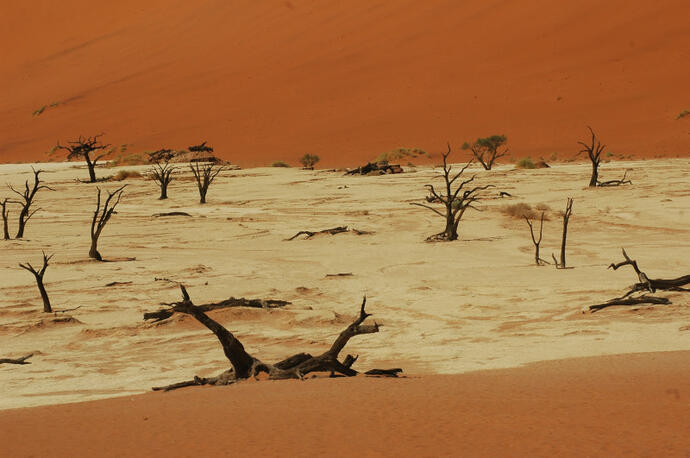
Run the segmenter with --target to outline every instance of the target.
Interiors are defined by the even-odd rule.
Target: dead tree
[[[31,364],[31,362],[27,360],[33,356],[33,353],[32,353],[25,356],[18,358],[0,358],[0,364],[13,364],[22,365]]]
[[[43,265],[40,270],[36,270],[30,263],[22,264],[20,262],[19,267],[30,272],[34,275],[43,303],[43,311],[46,313],[52,313],[52,309],[49,298],[43,283],[44,274],[49,264],[48,263],[53,255],[47,256],[43,251]]]
[[[648,291],[654,294],[657,290],[690,291],[689,289],[683,287],[690,284],[690,275],[686,275],[672,279],[651,279],[642,271],[638,267],[637,262],[629,257],[624,249],[621,250],[625,260],[619,263],[613,263],[608,266],[615,270],[626,265],[631,265],[638,277],[639,282],[631,286],[630,290],[622,297],[626,297],[636,292],[643,291]]]
[[[23,238],[26,224],[28,221],[40,208],[32,209],[31,207],[37,192],[42,189],[46,189],[54,191],[54,189],[41,183],[39,175],[43,170],[36,170],[32,168],[34,175],[34,182],[31,187],[28,180],[25,181],[25,186],[24,190],[20,192],[10,185],[8,185],[11,191],[20,196],[21,200],[17,202],[21,205],[21,208],[18,220],[18,230],[15,239]]]
[[[478,210],[473,204],[481,200],[479,192],[493,186],[493,185],[476,186],[471,188],[464,188],[475,180],[476,174],[469,179],[462,181],[453,191],[453,186],[471,164],[471,159],[458,173],[451,177],[452,167],[446,163],[451,150],[450,144],[448,144],[448,151],[443,154],[443,174],[439,176],[444,178],[445,184],[445,195],[439,194],[431,184],[426,185],[430,193],[433,200],[442,203],[445,207],[445,213],[442,212],[428,205],[420,203],[412,203],[410,204],[426,208],[445,219],[445,229],[441,232],[427,238],[427,241],[450,241],[457,240],[458,236],[458,225],[466,210],[470,208]]]
[[[89,182],[93,183],[97,182],[95,171],[96,166],[98,161],[108,154],[108,149],[112,146],[109,144],[102,144],[99,139],[103,133],[90,137],[86,137],[80,136],[76,141],[68,142],[68,146],[57,144],[57,148],[68,151],[67,160],[82,158],[86,161],[89,174]]]
[[[10,202],[8,198],[4,198],[0,203],[1,208],[2,212],[3,226],[3,232],[4,240],[9,240],[10,238],[8,222],[9,215],[9,211],[7,208],[7,204]]]
[[[169,184],[173,178],[172,174],[178,168],[170,164],[170,161],[174,158],[175,154],[171,149],[161,149],[149,154],[149,162],[153,164],[150,173],[151,178],[159,185],[161,193],[159,199],[160,200],[167,199],[167,189]]]
[[[271,309],[284,307],[292,303],[288,301],[268,299],[249,299],[231,297],[222,301],[214,303],[204,304],[196,306],[199,311],[206,312],[221,309],[237,307],[257,308],[266,309]],[[155,323],[164,320],[173,316],[174,311],[168,308],[159,310],[155,312],[144,312],[144,321],[151,319]]]
[[[101,192],[100,188],[97,188],[97,204],[93,216],[91,226],[91,245],[89,253],[89,258],[95,259],[99,261],[103,261],[102,257],[97,248],[98,240],[102,231],[114,212],[116,207],[120,201],[123,190],[127,185],[124,185],[112,192],[108,191],[108,195],[101,209]]]
[[[206,196],[208,189],[215,178],[221,171],[226,169],[222,166],[218,166],[213,162],[207,162],[202,166],[200,168],[200,161],[194,161],[189,164],[191,170],[194,175],[200,196],[200,203],[202,204],[206,203]],[[188,148],[190,152],[205,153],[212,153],[214,148],[207,146],[205,141],[199,145],[191,146]]]
[[[491,170],[496,160],[507,155],[509,151],[507,148],[502,151],[498,151],[507,141],[507,137],[504,135],[494,135],[484,138],[478,138],[474,143],[470,144],[467,142],[463,144],[462,149],[470,149],[475,157],[486,170]]]
[[[164,387],[153,387],[154,390],[168,390],[195,385],[228,385],[264,373],[268,374],[270,379],[303,379],[305,375],[314,372],[327,372],[340,374],[346,376],[354,376],[359,373],[351,367],[358,358],[349,354],[342,362],[338,359],[340,353],[352,337],[363,334],[378,333],[380,325],[376,323],[369,325],[362,324],[371,315],[365,311],[366,298],[363,300],[358,317],[346,329],[342,331],[328,350],[316,357],[306,353],[298,353],[274,364],[265,363],[248,353],[241,342],[231,332],[211,318],[203,311],[193,304],[185,287],[180,284],[183,300],[168,304],[173,312],[185,313],[192,316],[216,335],[223,348],[224,352],[232,367],[216,377],[206,378],[196,377],[192,380],[177,383]],[[368,375],[397,376],[401,369],[369,370]]]
[[[573,199],[568,197],[567,201],[566,208],[563,214],[563,229],[561,246],[560,255],[560,260],[557,260],[553,253],[552,256],[556,268],[561,269],[566,269],[566,242],[569,219],[571,215],[572,211]]]
[[[529,227],[531,235],[532,240],[535,247],[535,262],[537,266],[548,264],[548,262],[540,258],[540,244],[542,240],[543,231],[544,211],[541,214],[540,222],[539,235],[538,240],[535,236],[532,223],[526,215],[524,217]]]
[[[599,141],[591,127],[587,126],[588,130],[590,131],[591,137],[590,143],[578,142],[584,148],[578,153],[587,153],[588,156],[592,164],[592,173],[588,187],[603,187],[618,186],[624,184],[632,184],[631,180],[626,180],[627,171],[625,172],[623,177],[619,180],[611,180],[603,182],[599,181],[599,173],[598,169],[601,161],[601,156],[605,150],[606,146]]]
[[[608,268],[615,270],[626,265],[630,265],[638,276],[638,282],[632,285],[629,290],[623,296],[612,299],[604,303],[589,306],[588,309],[592,313],[607,307],[614,306],[627,306],[643,304],[656,304],[667,305],[672,302],[667,298],[661,297],[651,296],[645,293],[654,293],[659,290],[676,291],[681,291],[688,292],[690,289],[684,287],[690,284],[690,275],[687,275],[672,279],[650,279],[646,273],[640,270],[636,260],[631,259],[627,254],[624,248],[622,251],[624,261],[617,263],[611,263]],[[642,291],[644,294],[637,296],[631,296]]]

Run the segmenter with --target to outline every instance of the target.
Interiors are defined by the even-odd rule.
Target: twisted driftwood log
[[[212,303],[196,306],[199,310],[206,312],[219,309],[235,307],[266,308],[281,308],[292,303],[288,301],[267,299],[268,300],[258,299],[249,299],[231,297],[227,299],[216,303]],[[173,309],[162,309],[155,312],[148,312],[144,313],[144,320],[154,319],[153,323],[164,320],[174,315]]]
[[[353,232],[358,235],[365,235],[372,234],[372,232],[359,230],[354,228],[350,229],[346,226],[340,226],[332,228],[322,230],[320,231],[305,231],[307,230],[300,231],[293,236],[284,241],[291,241],[295,239],[301,235],[306,235],[305,239],[309,239],[319,234],[325,234],[334,235],[340,233],[349,232]]]
[[[371,324],[362,324],[371,315],[365,311],[366,297],[362,303],[359,315],[346,329],[342,331],[327,351],[318,356],[302,353],[295,354],[275,364],[264,363],[247,352],[242,344],[231,332],[208,316],[201,308],[194,305],[184,285],[180,285],[183,300],[169,304],[172,311],[191,315],[215,334],[222,346],[225,354],[232,367],[215,377],[205,378],[195,376],[193,380],[185,381],[162,387],[153,387],[154,391],[162,390],[167,391],[187,386],[198,385],[228,385],[266,372],[270,379],[303,379],[309,372],[330,372],[332,376],[337,373],[346,376],[354,376],[359,373],[351,367],[358,357],[349,355],[340,363],[338,356],[352,337],[363,334],[377,333],[380,326],[375,322]],[[372,375],[395,376],[403,369],[393,369],[373,370],[364,374]]]

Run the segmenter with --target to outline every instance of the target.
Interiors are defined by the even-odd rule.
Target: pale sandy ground
[[[156,185],[144,179],[129,180],[122,202],[101,237],[100,250],[106,260],[134,256],[137,260],[100,263],[87,260],[89,223],[95,200],[95,185],[74,182],[86,172],[72,164],[42,164],[45,179],[56,191],[41,191],[36,198],[41,210],[28,224],[25,241],[2,241],[0,354],[4,357],[35,353],[31,366],[0,365],[0,405],[2,409],[81,401],[146,392],[150,387],[220,372],[228,366],[216,338],[194,321],[177,317],[155,326],[142,322],[142,312],[158,309],[158,303],[180,299],[175,285],[154,279],[161,276],[185,283],[197,304],[236,296],[292,300],[284,310],[237,309],[214,312],[213,317],[235,332],[251,353],[269,362],[300,351],[322,352],[353,317],[364,293],[368,298],[368,310],[382,326],[380,333],[353,338],[346,351],[360,355],[356,368],[401,367],[411,374],[447,374],[515,366],[535,361],[621,353],[690,350],[690,312],[687,293],[660,293],[674,302],[669,306],[606,309],[594,314],[581,314],[583,307],[620,295],[637,279],[630,269],[606,270],[608,263],[621,260],[620,247],[625,247],[651,277],[669,278],[689,273],[687,228],[690,193],[687,187],[688,158],[602,164],[602,179],[617,177],[627,168],[634,186],[588,190],[589,164],[559,164],[544,170],[515,170],[508,164],[489,172],[473,168],[479,183],[495,183],[480,211],[466,213],[459,242],[426,244],[425,237],[442,229],[442,219],[426,210],[408,205],[426,196],[424,186],[437,172],[429,168],[394,176],[346,177],[334,172],[268,168],[225,172],[210,189],[206,206],[199,205],[195,186],[186,175],[171,185],[169,201],[158,201]],[[568,240],[568,271],[535,266],[526,222],[505,216],[499,209],[510,202],[547,203],[553,210],[544,228],[543,254],[557,251],[561,230],[559,212],[569,195],[575,199]],[[46,285],[55,309],[82,307],[70,313],[76,322],[55,324],[53,315],[44,315],[32,275],[16,266],[20,262],[40,263],[41,250],[56,254],[46,274]],[[319,230],[339,225],[375,232],[371,235],[341,234],[288,242],[283,240],[302,229]],[[28,165],[0,165],[0,182],[19,184],[30,172]],[[172,210],[189,212],[194,217],[152,218],[152,214]],[[325,274],[352,272],[352,277],[325,278]],[[498,190],[511,192],[514,198],[497,199]],[[114,287],[104,286],[113,281],[133,283]],[[114,189],[117,183],[104,183],[101,188]]]

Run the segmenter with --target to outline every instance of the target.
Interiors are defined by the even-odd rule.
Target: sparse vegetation
[[[141,178],[142,176],[143,175],[139,172],[134,170],[119,170],[115,175],[110,178],[110,181],[121,181],[132,178]]]
[[[120,153],[108,161],[106,165],[107,168],[122,166],[146,165],[148,162],[147,152],[139,153],[132,153],[126,154],[126,148],[124,152],[120,147]]]
[[[528,158],[523,158],[517,161],[516,165],[515,166],[516,168],[525,169],[532,169],[536,168],[536,166],[532,160],[530,159],[532,158],[526,157]]]
[[[504,135],[494,135],[484,138],[479,138],[472,144],[465,142],[462,146],[462,150],[471,150],[474,156],[481,164],[485,170],[491,170],[497,159],[507,155],[509,150],[506,148],[500,152],[499,149],[507,144],[507,137]]]
[[[270,164],[271,167],[283,168],[287,168],[291,167],[289,164],[283,161],[275,161]]]
[[[419,148],[396,148],[391,151],[379,154],[374,160],[374,162],[380,162],[385,161],[389,162],[407,160],[415,159],[421,156],[428,156],[426,152]]]
[[[510,204],[500,207],[500,211],[504,214],[512,218],[519,219],[527,218],[531,220],[539,217],[539,213],[528,203],[520,202],[521,203]],[[541,211],[546,211],[545,209]],[[545,207],[548,209],[548,206]],[[549,219],[545,218],[547,220]]]
[[[305,154],[300,158],[300,162],[304,168],[313,168],[315,164],[319,162],[320,159],[319,156],[310,154]]]
[[[690,116],[690,110],[684,110],[679,113],[679,115],[675,118],[678,120],[679,120],[685,117]]]

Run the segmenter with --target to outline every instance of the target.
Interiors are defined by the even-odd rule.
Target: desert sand
[[[574,140],[586,136],[585,126],[590,123],[617,154],[641,157],[686,155],[690,117],[675,119],[690,104],[682,96],[690,69],[690,41],[686,36],[690,5],[686,0],[588,0],[560,2],[541,0],[488,2],[484,0],[387,1],[235,1],[125,0],[97,3],[84,0],[28,1],[3,2],[0,35],[0,85],[4,93],[0,109],[0,163],[42,159],[56,142],[105,131],[108,143],[134,151],[187,147],[207,139],[221,156],[243,166],[264,166],[277,159],[294,163],[303,153],[319,154],[324,166],[352,166],[397,147],[432,149],[494,134],[506,134],[514,156],[569,155],[578,150]]]

